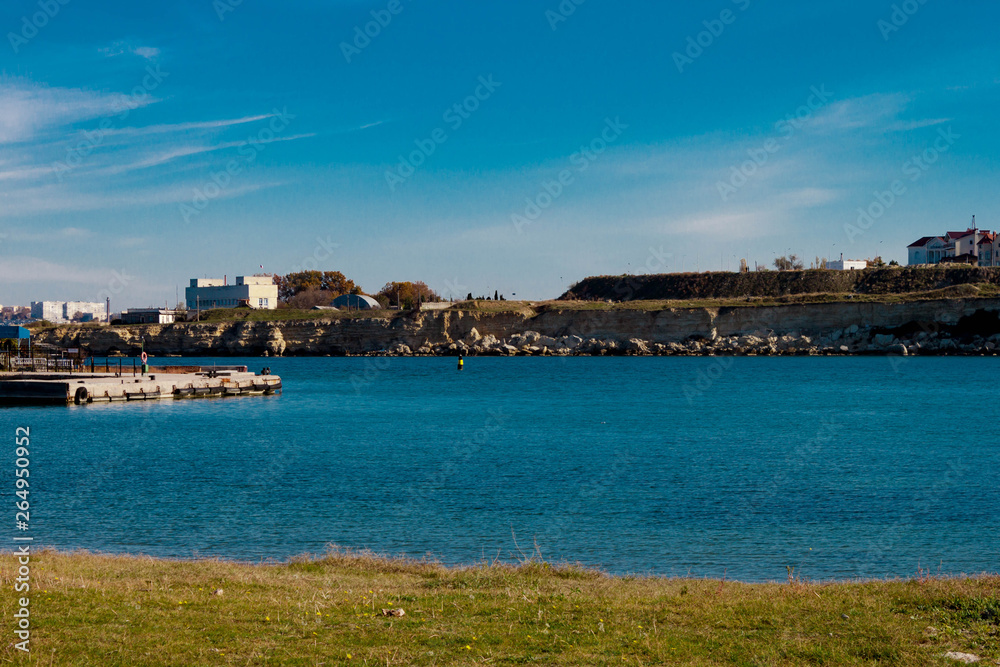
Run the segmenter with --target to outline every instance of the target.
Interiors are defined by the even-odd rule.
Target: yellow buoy
[[[457,369],[459,370],[463,370],[464,365],[464,361],[462,356],[460,356],[458,360],[458,364]]]

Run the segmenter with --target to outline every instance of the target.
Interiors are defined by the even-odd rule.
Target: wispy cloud
[[[165,187],[142,187],[119,193],[85,192],[68,189],[63,185],[54,184],[24,189],[8,193],[0,210],[0,219],[16,219],[24,216],[48,213],[79,212],[189,203],[196,189],[203,186],[205,182],[198,180]],[[260,190],[286,186],[288,181],[267,181],[234,186],[225,189],[217,198],[221,200],[237,198]]]
[[[67,227],[50,231],[38,232],[19,230],[9,232],[8,239],[12,242],[44,242],[71,241],[75,242],[91,236],[92,232],[89,230],[76,227]]]
[[[928,119],[908,121],[897,121],[889,125],[887,129],[890,131],[897,131],[904,132],[942,124],[953,121],[949,118],[938,118],[936,119]]]
[[[106,135],[139,136],[179,132],[186,132],[202,130],[215,130],[224,129],[232,126],[249,123],[273,117],[275,114],[261,114],[263,115],[246,116],[241,118],[167,124],[161,124],[139,127],[112,128],[106,131]]]
[[[36,257],[23,257],[14,256],[5,258],[0,264],[0,281],[7,283],[80,283],[90,285],[98,285],[105,284],[112,276],[111,271],[91,268],[82,268],[65,264],[60,264]]]
[[[845,100],[831,104],[817,112],[809,125],[813,128],[832,131],[851,130],[875,126],[887,120],[893,120],[905,109],[911,99],[907,96],[899,93],[887,94],[878,93]]]
[[[153,60],[159,56],[161,52],[159,48],[142,45],[136,45],[123,41],[119,41],[109,46],[99,48],[98,52],[102,55],[108,58],[129,54],[134,55],[147,60]]]
[[[30,166],[7,169],[0,168],[0,181],[31,180],[47,177],[52,174],[53,170],[51,166]]]
[[[65,88],[49,87],[25,80],[0,78],[0,143],[31,141],[41,131],[120,112],[123,95],[96,92],[77,88]],[[141,100],[133,101],[133,106],[145,106],[155,101],[150,95]]]
[[[90,172],[93,175],[123,174],[128,172],[157,166],[183,158],[201,154],[236,148],[247,145],[245,140],[208,145],[180,147],[154,154],[133,162],[124,164],[118,163],[108,167]],[[265,145],[313,137],[315,133],[307,133],[282,137],[276,137],[267,141],[259,141],[257,145]]]
[[[849,99],[834,103],[820,110],[810,122],[809,128],[823,132],[835,132],[868,129],[885,132],[905,132],[949,122],[950,118],[908,119],[901,118],[913,102],[913,96],[900,93],[883,94],[879,93]]]

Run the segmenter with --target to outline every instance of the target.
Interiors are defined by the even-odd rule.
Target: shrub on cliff
[[[439,296],[423,282],[389,282],[374,296],[381,303],[392,305],[398,304],[402,309],[410,309],[415,308],[418,302],[433,302],[441,300]]]

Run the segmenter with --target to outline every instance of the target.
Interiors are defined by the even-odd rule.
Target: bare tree
[[[804,266],[803,262],[794,254],[789,254],[789,255],[776,258],[774,261],[774,266],[780,271],[802,270]]]

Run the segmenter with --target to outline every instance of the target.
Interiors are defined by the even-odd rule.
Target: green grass
[[[32,654],[27,661],[5,641],[0,659],[46,665],[521,665],[525,664],[862,665],[944,665],[944,652],[959,649],[991,660],[1000,657],[998,577],[814,584],[798,582],[750,585],[721,581],[607,576],[593,571],[529,562],[516,567],[496,564],[453,570],[435,564],[335,553],[322,558],[281,564],[253,565],[206,560],[186,562],[75,553],[42,552],[32,556],[31,583]],[[10,629],[16,596],[12,589],[16,559],[5,553],[0,571],[8,588],[0,610]],[[405,609],[404,617],[382,617],[382,609]]]

